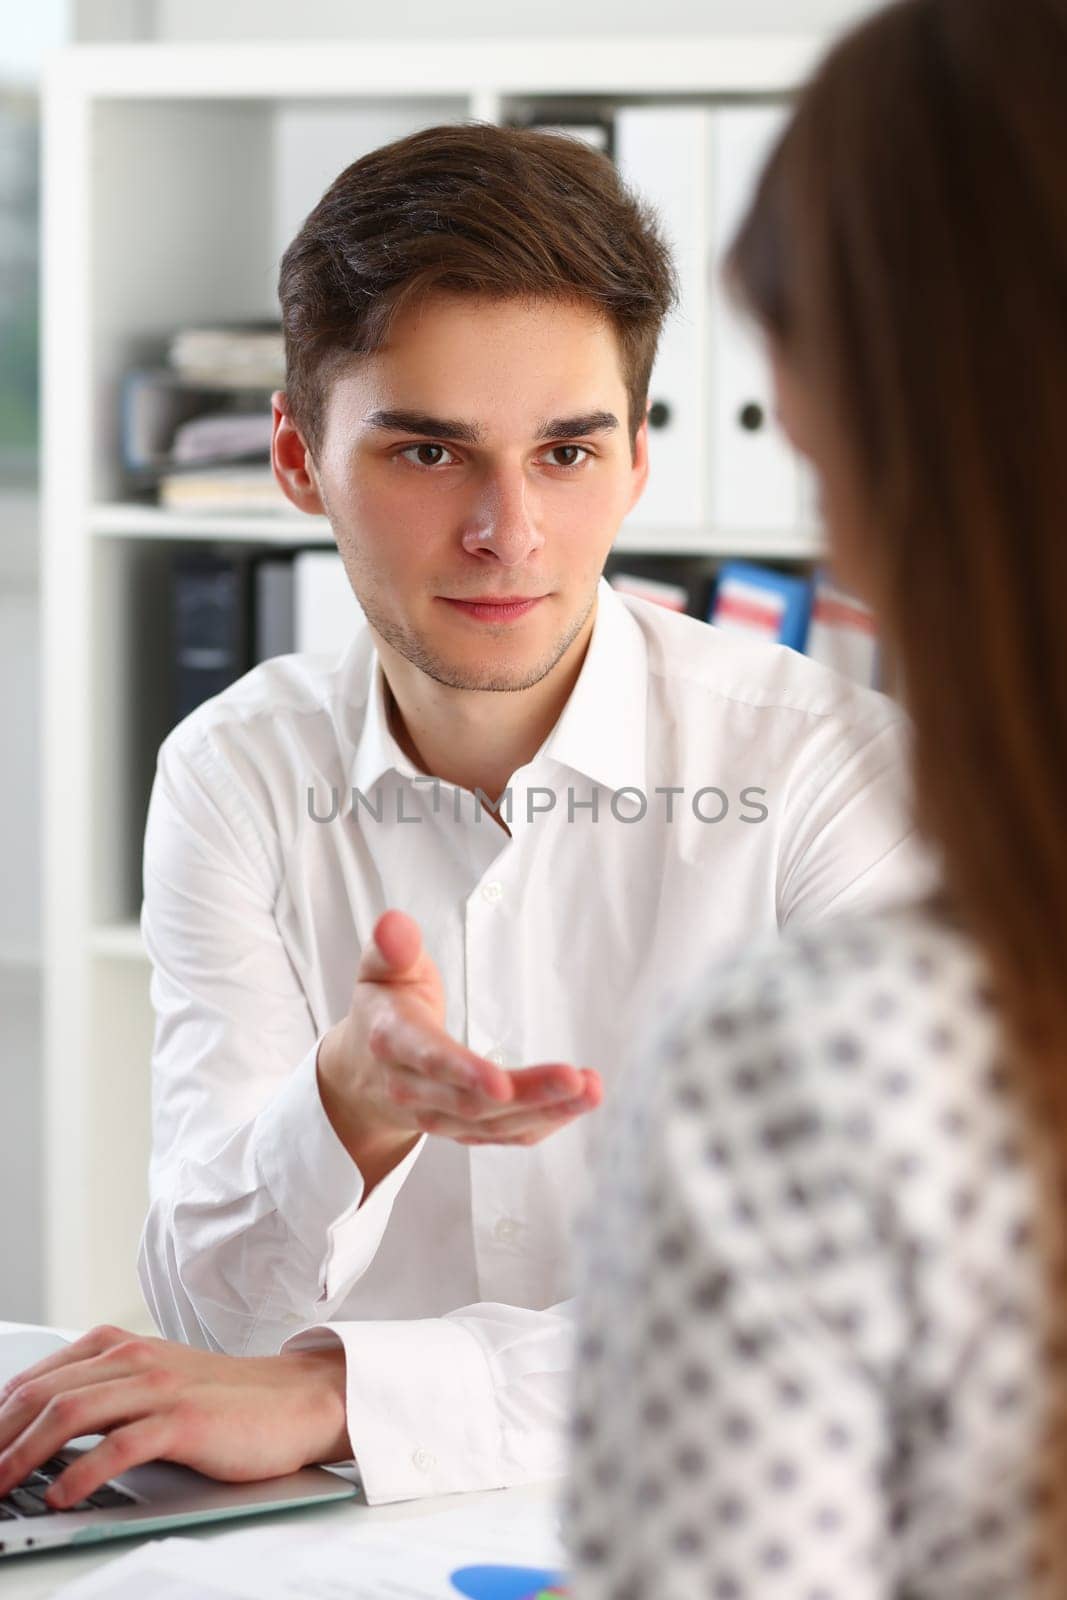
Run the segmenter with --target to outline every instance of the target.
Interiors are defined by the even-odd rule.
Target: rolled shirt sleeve
[[[316,1065],[319,1035],[280,936],[273,912],[279,869],[222,764],[204,742],[191,756],[171,739],[161,750],[146,829],[142,934],[153,965],[151,997],[157,1015],[153,1059],[153,1140],[149,1209],[137,1265],[146,1301],[163,1335],[232,1354],[272,1353],[285,1337],[341,1301],[375,1256],[396,1196],[419,1156],[422,1141],[364,1203],[362,1177],[326,1117],[317,1088]]]

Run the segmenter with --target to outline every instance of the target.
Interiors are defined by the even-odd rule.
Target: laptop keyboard
[[[65,1514],[46,1503],[44,1496],[52,1482],[63,1472],[68,1464],[62,1457],[53,1457],[32,1474],[22,1483],[0,1499],[0,1523],[16,1519]],[[64,1510],[82,1512],[98,1509],[113,1509],[137,1504],[132,1496],[106,1483],[86,1499]]]

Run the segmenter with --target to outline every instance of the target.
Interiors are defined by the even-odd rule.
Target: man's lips
[[[541,595],[532,597],[516,596],[492,596],[468,598],[440,597],[448,604],[467,615],[483,621],[505,621],[525,615],[546,597]]]

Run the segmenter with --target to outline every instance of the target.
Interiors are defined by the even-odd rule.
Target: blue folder
[[[719,596],[724,582],[734,579],[765,592],[768,598],[785,603],[777,636],[780,642],[800,652],[805,649],[815,586],[810,579],[786,574],[752,563],[732,561],[723,564],[719,570],[716,585],[707,620],[714,624]]]

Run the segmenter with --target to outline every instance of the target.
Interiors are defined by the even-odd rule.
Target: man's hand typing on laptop
[[[310,1464],[349,1460],[352,1454],[346,1423],[344,1351],[339,1347],[252,1359],[217,1355],[159,1339],[137,1337],[113,1327],[100,1327],[25,1371],[0,1391],[0,1497],[74,1438],[101,1433],[104,1440],[74,1461],[56,1480],[45,1499],[58,1510],[77,1505],[111,1479],[143,1463],[163,1458],[225,1481],[244,1482],[281,1476]]]

